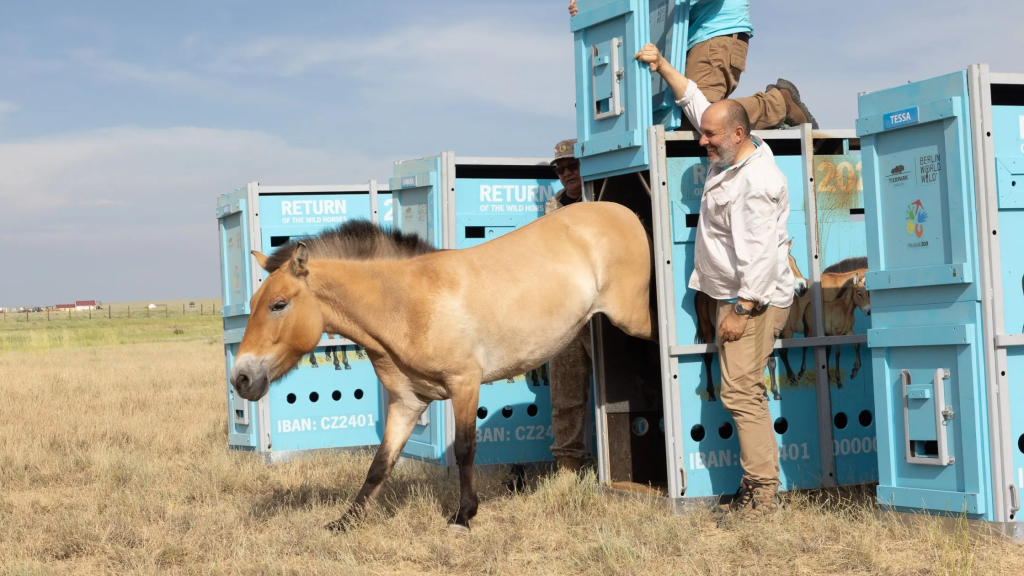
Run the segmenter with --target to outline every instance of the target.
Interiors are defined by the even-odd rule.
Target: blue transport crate
[[[656,491],[679,501],[714,497],[737,490],[741,473],[735,424],[716,397],[720,378],[714,346],[705,342],[714,335],[698,322],[693,292],[686,288],[693,265],[694,236],[708,163],[694,133],[675,130],[685,123],[662,79],[631,59],[643,44],[653,41],[678,70],[685,69],[689,1],[578,0],[579,14],[571,20],[576,74],[578,143],[574,154],[580,159],[587,198],[621,202],[635,210],[652,233],[660,336],[654,361],[647,357],[649,346],[625,337],[602,320],[594,322],[599,480],[617,489]],[[797,273],[806,280],[807,291],[796,300],[788,326],[776,348],[774,373],[781,400],[768,392],[779,450],[782,488],[793,489],[873,482],[878,476],[873,362],[866,348],[871,296],[864,288],[867,228],[858,141],[855,131],[814,131],[808,126],[757,133],[768,143],[789,183],[791,253]],[[857,302],[835,301],[844,285],[855,286],[860,286]],[[764,378],[770,389],[771,369]]]
[[[380,443],[384,429],[382,388],[363,350],[341,336],[325,334],[316,350],[302,359],[297,368],[272,385],[266,397],[255,403],[237,397],[227,378],[233,366],[249,314],[249,300],[266,274],[252,260],[250,249],[268,254],[291,239],[314,234],[352,219],[368,219],[386,225],[393,223],[392,195],[372,181],[364,186],[265,186],[254,183],[218,198],[217,217],[219,222],[229,438],[231,449],[258,451],[269,461],[281,460],[306,450],[372,446]]]
[[[1024,116],[1024,74],[992,74],[986,65],[973,65],[969,69],[860,96],[857,130],[863,144],[865,204],[873,313],[868,342],[871,349],[875,404],[878,408],[879,503],[902,512],[924,512],[936,515],[962,515],[1019,536],[1020,489],[1024,488],[1024,306]]]
[[[544,203],[562,189],[548,158],[490,158],[456,157],[454,153],[446,152],[437,156],[398,162],[395,166],[391,186],[395,196],[397,225],[404,231],[414,231],[430,239],[438,248],[455,249],[470,248],[519,228],[543,215]],[[476,463],[485,465],[552,461],[550,448],[553,439],[548,366],[544,366],[510,381],[486,383],[481,388],[478,413]],[[454,420],[449,402],[432,402],[415,427],[402,456],[451,466],[456,465],[452,448],[454,438]],[[522,281],[510,275],[508,282]]]

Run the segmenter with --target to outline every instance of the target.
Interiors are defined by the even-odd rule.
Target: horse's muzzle
[[[255,402],[265,396],[269,388],[268,362],[263,359],[259,359],[249,354],[246,354],[238,358],[230,376],[230,380],[236,391],[242,398]]]
[[[808,285],[806,280],[798,279],[795,283],[794,288],[794,292],[796,297],[803,297],[808,291]]]

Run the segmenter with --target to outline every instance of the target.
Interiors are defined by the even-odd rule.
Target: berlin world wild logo
[[[908,234],[915,234],[917,238],[921,238],[923,234],[923,225],[927,219],[927,213],[924,209],[922,203],[919,199],[908,206],[906,215],[907,223],[906,229]]]

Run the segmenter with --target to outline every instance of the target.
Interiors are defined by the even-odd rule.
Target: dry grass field
[[[437,468],[414,464],[400,467],[368,519],[347,534],[329,533],[320,527],[339,516],[360,486],[370,455],[323,455],[269,467],[252,455],[227,451],[223,356],[218,317],[161,318],[23,326],[0,325],[0,575],[85,574],[296,574],[660,574],[1006,574],[1021,570],[1024,549],[1013,543],[990,537],[969,538],[963,530],[950,534],[933,525],[913,528],[873,517],[870,491],[850,490],[791,495],[786,514],[762,526],[720,526],[710,510],[675,517],[652,499],[616,497],[598,489],[592,474],[582,480],[553,476],[534,477],[523,494],[506,493],[500,471],[483,472],[481,511],[470,534],[454,534],[445,529],[445,517],[455,507],[457,478]]]

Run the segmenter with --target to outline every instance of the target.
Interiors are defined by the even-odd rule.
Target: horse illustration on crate
[[[695,344],[709,344],[715,342],[717,321],[718,301],[699,291],[695,295],[695,309],[697,321],[697,329],[695,337]],[[795,277],[794,290],[794,306],[800,298],[805,297],[808,291],[808,283],[791,252],[793,244],[792,237],[788,242],[788,259],[790,268]],[[702,355],[707,376],[706,392],[709,401],[717,401],[711,369],[713,353],[709,352]],[[767,359],[770,377],[770,386],[774,399],[780,400],[781,396],[776,378],[776,365],[773,353]]]
[[[823,304],[823,321],[825,336],[833,336],[851,334],[854,323],[854,310],[858,308],[870,316],[870,294],[864,286],[864,276],[868,270],[866,257],[851,257],[832,264],[823,270],[820,282]],[[794,334],[800,334],[806,337],[813,335],[809,293],[795,300],[785,327],[779,337],[785,339],[792,338]],[[790,381],[795,382],[802,378],[806,370],[806,361],[807,347],[802,347],[801,369],[795,374],[789,362],[788,349],[782,348],[778,352]],[[850,378],[856,377],[861,366],[860,345],[854,344],[856,359]],[[833,304],[840,295],[854,297],[854,307]],[[836,367],[834,379],[838,387],[842,388],[842,379],[838,365],[840,352],[837,346],[836,351]],[[855,290],[853,294],[848,294],[842,291],[857,277],[857,286],[850,286]],[[831,346],[826,346],[826,357],[831,357]],[[832,371],[829,370],[829,380],[833,381]]]

